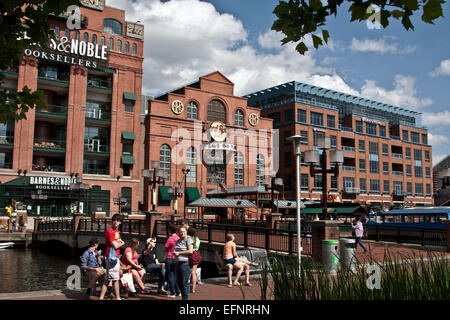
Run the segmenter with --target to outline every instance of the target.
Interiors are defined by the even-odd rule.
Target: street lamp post
[[[270,189],[269,188],[270,186],[271,193],[272,209],[272,213],[278,213],[278,205],[275,205],[274,194],[275,196],[275,190],[276,188],[279,193],[278,188],[283,185],[283,179],[281,178],[277,178],[274,176],[270,177],[272,178],[265,178],[263,183],[266,191]],[[279,196],[278,195],[277,200],[279,200]]]
[[[168,193],[173,194],[174,198],[175,196],[174,203],[174,213],[176,216],[178,209],[178,200],[176,200],[180,197],[183,197],[183,189],[179,187],[182,185],[178,182],[175,182],[174,184],[174,188],[170,187],[168,190]]]
[[[78,189],[79,191],[78,203],[77,207],[77,211],[78,213],[82,213],[84,212],[80,212],[80,206],[81,194],[81,190],[85,190],[89,189],[90,186],[87,184],[82,183],[83,180],[82,177],[77,174],[76,173],[76,178],[77,182],[72,184],[71,185],[72,189],[74,190]]]
[[[330,148],[330,137],[319,137],[317,141],[317,147],[322,150],[321,160],[319,163],[319,152],[316,150],[305,151],[305,160],[310,166],[310,176],[314,177],[317,173],[322,174],[322,213],[324,220],[328,220],[327,199],[328,192],[327,187],[327,174],[332,172],[336,178],[339,174],[339,165],[343,165],[343,152],[340,150],[334,150],[330,151],[330,164],[334,165],[334,167],[330,169],[327,169],[327,155],[326,151]],[[320,166],[320,169],[316,168]]]
[[[156,185],[159,184],[165,185],[165,180],[167,177],[167,173],[163,170],[159,169],[159,161],[151,161],[151,168],[154,170],[143,169],[141,174],[144,179],[144,184],[148,181],[152,186],[151,200],[152,204],[152,208],[151,212],[155,212],[156,202]]]
[[[190,169],[184,169],[183,167],[182,172],[184,176],[184,183],[185,187],[184,188],[184,192],[186,196],[184,198],[184,219],[186,219],[186,212],[187,196],[187,190],[186,183],[187,185],[186,177],[188,173],[189,175]]]
[[[114,204],[117,204],[119,207],[119,213],[121,216],[121,211],[122,205],[128,204],[127,203],[127,198],[124,197],[123,198],[121,193],[118,193],[117,198],[113,198]]]
[[[297,230],[297,235],[298,267],[299,277],[301,274],[301,249],[302,251],[301,244],[301,222],[300,215],[301,211],[300,204],[300,192],[301,188],[300,181],[300,168],[301,146],[301,141],[307,141],[307,138],[299,135],[295,135],[286,139],[293,141],[294,153],[296,157],[296,196]]]

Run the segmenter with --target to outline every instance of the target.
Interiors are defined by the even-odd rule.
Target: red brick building
[[[10,199],[14,197],[36,215],[39,210],[41,215],[63,216],[71,213],[68,209],[78,197],[82,197],[82,211],[89,214],[95,212],[116,212],[120,209],[113,199],[120,193],[127,203],[122,205],[123,210],[129,212],[137,211],[140,198],[138,191],[141,174],[135,159],[139,159],[140,147],[140,105],[142,81],[143,45],[143,26],[125,20],[125,11],[105,6],[105,1],[94,1],[82,0],[80,29],[71,29],[67,16],[49,16],[56,38],[50,45],[50,54],[40,50],[25,50],[23,59],[19,62],[16,69],[4,72],[6,79],[2,87],[12,90],[20,90],[24,85],[33,90],[43,90],[48,109],[29,109],[26,119],[15,123],[11,121],[0,126],[0,179]],[[88,190],[73,190],[71,183],[77,182],[76,177],[82,177],[82,183],[88,185]],[[48,198],[39,204],[35,196],[39,188]],[[19,192],[18,185],[23,186],[23,192]]]
[[[247,99],[234,95],[234,84],[218,71],[201,77],[195,82],[169,92],[149,101],[148,113],[146,117],[145,158],[145,168],[152,170],[152,161],[158,161],[160,171],[166,173],[165,185],[158,185],[158,191],[155,197],[155,209],[165,215],[174,214],[174,204],[178,214],[185,215],[184,204],[205,196],[211,190],[262,185],[264,179],[275,167],[272,157],[272,120],[260,117],[260,109],[247,107]],[[144,200],[146,208],[152,209],[152,186],[146,183]],[[183,189],[184,196],[176,201],[168,188],[174,187],[175,182],[179,182],[179,188]],[[186,217],[193,218],[198,216],[195,208],[187,208]],[[256,217],[259,212],[255,210],[248,213],[250,217]]]
[[[278,174],[285,181],[285,194],[287,198],[295,199],[295,159],[291,142],[285,139],[295,134],[309,138],[302,146],[302,152],[317,149],[317,138],[321,136],[331,137],[331,148],[344,151],[344,162],[338,178],[329,173],[327,179],[328,192],[334,202],[357,202],[379,206],[384,205],[389,206],[402,204],[429,205],[433,203],[432,184],[432,170],[431,147],[428,143],[427,130],[416,125],[416,117],[419,113],[402,108],[294,81],[245,95],[250,106],[260,108],[262,116],[274,119],[274,129],[279,129],[280,167]],[[321,201],[322,191],[322,175],[310,176],[309,169],[302,156],[301,175],[301,199]]]

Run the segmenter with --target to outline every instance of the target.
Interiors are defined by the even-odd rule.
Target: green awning
[[[314,207],[312,208],[307,208],[301,209],[301,214],[321,214],[322,212],[322,207]],[[333,213],[335,212],[334,208],[328,208],[328,213]]]
[[[137,99],[137,95],[134,93],[126,92],[125,91],[123,95],[124,99],[136,101]]]
[[[358,206],[350,206],[348,207],[335,207],[334,210],[339,214],[352,214],[356,212],[356,211],[362,207]]]
[[[136,134],[134,132],[122,131],[122,138],[125,139],[132,140],[136,140]]]
[[[158,192],[160,199],[165,201],[174,200],[174,196],[168,192],[169,188],[171,188],[171,186],[159,186],[159,192]]]
[[[135,164],[135,161],[134,156],[130,155],[122,155],[121,158],[121,162],[124,164]]]
[[[186,187],[186,194],[188,203],[196,200],[200,198],[201,197],[197,187]]]

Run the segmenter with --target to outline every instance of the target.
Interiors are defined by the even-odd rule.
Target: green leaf
[[[329,36],[329,32],[326,30],[322,30],[322,36],[326,44],[327,43],[328,43]]]
[[[428,0],[426,4],[424,5],[423,10],[422,20],[427,23],[434,24],[433,20],[434,20],[442,16],[443,16],[442,6],[443,0]]]
[[[419,9],[418,1],[416,0],[403,0],[404,4],[405,7],[410,10],[414,11]]]
[[[309,50],[308,49],[304,42],[303,41],[301,42],[296,46],[296,50],[301,54],[304,55],[305,52]]]
[[[314,11],[318,11],[322,6],[322,4],[320,0],[310,0],[309,2],[311,7]]]
[[[321,45],[323,44],[322,39],[319,37],[315,35],[312,35],[312,38],[314,46],[316,49]]]
[[[400,10],[393,10],[391,13],[394,18],[399,19],[403,17],[404,16],[404,12]]]

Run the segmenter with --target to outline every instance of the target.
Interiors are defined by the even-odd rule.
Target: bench
[[[267,253],[266,249],[241,249],[236,251],[237,255],[240,257],[245,257],[248,261],[253,262],[258,264],[258,267],[250,266],[250,273],[261,273],[266,265],[270,269],[270,264],[267,257]],[[227,274],[227,267],[225,266],[221,267],[218,261],[216,265],[220,275]],[[233,268],[233,275],[237,270]],[[217,253],[219,259],[220,257],[220,253]]]

